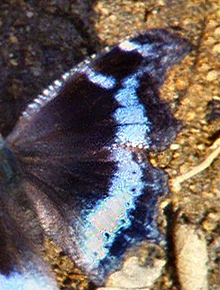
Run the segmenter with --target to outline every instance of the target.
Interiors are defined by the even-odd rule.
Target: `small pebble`
[[[179,279],[181,286],[181,290],[208,290],[208,257],[206,241],[202,233],[197,230],[195,226],[191,225],[177,225],[175,229],[175,234],[174,239],[175,249],[176,263]]]
[[[213,81],[217,79],[218,79],[219,74],[218,73],[216,70],[212,70],[208,72],[206,78],[207,81]]]

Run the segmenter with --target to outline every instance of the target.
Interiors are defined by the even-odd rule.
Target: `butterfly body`
[[[144,156],[145,152],[165,149],[176,136],[179,125],[172,115],[167,104],[159,98],[159,89],[163,82],[168,69],[192,49],[187,41],[164,30],[150,30],[141,35],[123,42],[109,51],[101,54],[91,61],[87,61],[70,71],[46,90],[28,106],[12,132],[2,143],[1,152],[8,149],[9,155],[5,154],[0,169],[2,181],[7,175],[10,183],[1,185],[7,198],[1,200],[2,218],[0,232],[6,244],[11,241],[11,248],[3,244],[7,259],[0,261],[0,282],[6,289],[10,289],[5,281],[20,273],[22,278],[31,274],[29,263],[33,264],[33,276],[41,277],[48,289],[56,289],[55,283],[50,281],[49,275],[44,274],[44,264],[38,257],[38,250],[42,247],[44,232],[48,235],[86,272],[90,279],[98,285],[102,285],[108,276],[122,265],[124,253],[130,248],[146,240],[158,240],[160,236],[155,221],[158,198],[168,192],[167,177],[161,170],[153,168]],[[12,211],[14,207],[18,213],[20,224]],[[10,174],[16,181],[14,186],[11,185]],[[18,233],[17,241],[13,233]]]

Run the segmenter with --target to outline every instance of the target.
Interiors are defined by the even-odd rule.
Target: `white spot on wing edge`
[[[131,51],[135,51],[135,50],[139,53],[144,57],[149,57],[149,58],[155,55],[155,53],[153,49],[153,44],[147,43],[143,44],[139,44],[134,41],[126,40],[119,44],[119,48],[123,51],[129,52]]]

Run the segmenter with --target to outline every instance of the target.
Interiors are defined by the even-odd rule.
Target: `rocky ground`
[[[138,284],[140,277],[134,276],[126,287],[136,289],[147,285],[156,290],[201,289],[220,290],[220,165],[218,155],[204,171],[204,165],[198,168],[202,171],[193,177],[188,177],[177,187],[173,185],[175,178],[189,171],[206,160],[211,153],[218,149],[211,147],[219,136],[219,116],[210,119],[212,101],[220,99],[219,77],[220,73],[220,6],[218,0],[206,1],[161,0],[149,1],[120,0],[78,1],[33,1],[1,1],[0,8],[0,41],[1,45],[0,58],[1,81],[0,108],[0,128],[3,135],[8,134],[28,101],[62,73],[91,53],[96,52],[102,47],[116,43],[129,35],[134,35],[149,28],[165,28],[181,34],[196,46],[195,50],[170,72],[164,85],[161,90],[161,96],[169,101],[177,119],[182,122],[182,130],[175,141],[166,152],[151,155],[151,164],[164,168],[170,177],[171,192],[170,198],[162,203],[158,220],[162,231],[166,234],[169,244],[167,252],[147,244],[139,253],[139,260],[142,269],[150,265],[146,262],[150,255],[156,259],[151,266],[151,272],[136,272],[141,276],[155,276],[149,284]],[[89,287],[86,279],[62,253],[50,243],[50,251],[45,255],[50,260],[62,289],[85,289]],[[116,279],[108,285],[116,288],[120,286]],[[128,273],[132,276],[134,269],[128,267]]]

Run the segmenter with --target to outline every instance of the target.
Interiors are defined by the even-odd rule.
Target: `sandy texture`
[[[0,107],[0,124],[1,132],[5,135],[10,131],[27,102],[33,98],[38,92],[50,82],[85,56],[98,50],[99,47],[116,43],[125,37],[145,30],[149,28],[166,28],[179,33],[186,37],[197,46],[196,50],[179,65],[171,71],[161,91],[162,96],[170,102],[175,115],[183,123],[183,128],[172,147],[165,152],[151,158],[153,164],[165,168],[171,179],[187,171],[204,160],[209,153],[209,148],[215,140],[219,134],[219,118],[209,123],[206,115],[211,113],[207,103],[219,94],[220,54],[220,6],[218,1],[192,1],[173,0],[141,1],[116,0],[96,1],[10,1],[1,1],[0,10],[1,19],[0,23],[1,31],[0,35],[1,49],[0,54],[1,84]],[[219,261],[220,245],[220,160],[218,156],[213,163],[204,171],[192,178],[181,184],[180,190],[172,192],[166,208],[161,210],[160,222],[162,230],[167,233],[169,244],[167,256],[167,266],[154,286],[154,290],[177,290],[183,288],[182,281],[179,276],[175,251],[174,229],[177,224],[195,226],[203,233],[207,251],[209,272],[207,277],[210,290],[220,289]],[[52,249],[50,253],[52,266],[56,273],[62,289],[86,289],[88,284],[84,278],[68,259],[63,256],[58,249]]]

